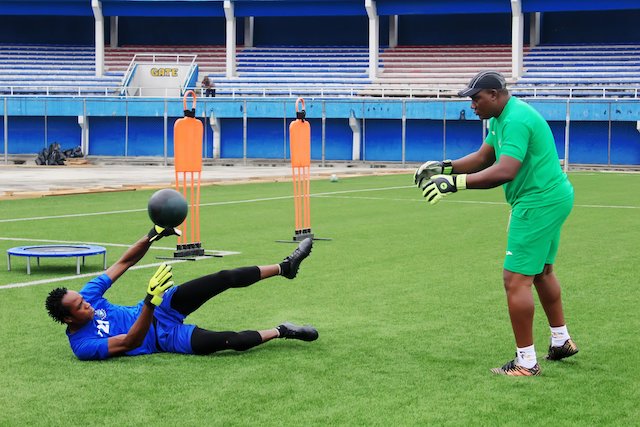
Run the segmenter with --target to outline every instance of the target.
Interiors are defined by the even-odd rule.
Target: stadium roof
[[[232,0],[235,15],[239,17],[248,16],[333,16],[366,15],[365,0]],[[224,16],[223,0],[101,0],[103,15],[108,16]],[[511,0],[458,0],[454,2],[447,0],[374,0],[378,15],[427,15],[448,14],[511,13]],[[72,16],[92,16],[91,0],[0,0],[0,15],[49,15]],[[640,2],[636,0],[605,0],[595,1],[573,0],[521,0],[523,12],[543,12],[625,10],[640,9]]]

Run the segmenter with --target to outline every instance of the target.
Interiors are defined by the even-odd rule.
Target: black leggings
[[[171,303],[172,308],[186,316],[192,313],[213,297],[230,288],[239,288],[248,286],[260,280],[260,269],[256,266],[251,267],[244,267],[231,270],[223,270],[216,273],[198,278],[180,285],[174,294]],[[217,351],[230,349],[240,351],[246,350],[262,343],[262,339],[258,331],[230,332],[232,331],[219,332],[211,331],[196,327],[191,338],[192,349],[195,354],[204,355],[213,353]]]

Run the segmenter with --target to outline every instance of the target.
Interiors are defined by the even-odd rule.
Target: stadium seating
[[[199,71],[198,81],[202,81],[206,74],[215,85],[217,96],[303,96],[308,94],[330,96],[338,95],[347,96],[357,96],[357,91],[369,83],[367,71],[368,63],[368,49],[361,47],[352,48],[338,47],[274,47],[238,48],[236,55],[237,63],[237,77],[227,79],[225,73],[225,46],[130,46],[129,47],[107,48],[105,55],[105,67],[110,71],[124,72],[135,54],[196,54]]]
[[[367,71],[368,65],[368,49],[364,47],[256,47],[243,49],[237,53],[237,77],[221,80],[219,75],[209,75],[216,85],[217,94],[232,96],[301,96],[309,94],[327,96],[356,96],[358,90],[369,84]]]
[[[513,89],[515,94],[528,96],[593,97],[637,97],[640,86],[640,45],[547,45],[532,48],[525,57],[524,64],[525,72]]]
[[[387,96],[451,96],[456,94],[479,70],[492,69],[502,72],[509,82],[511,75],[511,49],[509,45],[453,45],[449,46],[401,46],[394,48],[385,49],[381,55],[381,67],[378,78],[361,95]]]
[[[640,86],[640,45],[547,45],[524,49],[524,75],[516,81],[511,76],[511,49],[509,45],[406,46],[381,49],[378,77],[372,80],[368,75],[368,47],[269,47],[237,48],[237,77],[227,79],[225,75],[225,46],[128,46],[105,49],[105,72],[103,77],[95,77],[95,52],[92,46],[30,45],[0,45],[0,94],[37,94],[108,95],[117,94],[126,70],[135,53],[183,55],[190,62],[194,54],[199,67],[198,82],[206,75],[215,83],[217,96],[367,96],[432,97],[453,96],[481,69],[494,69],[503,72],[515,94],[522,96],[544,96],[637,97]]]
[[[108,47],[105,48],[105,70],[125,72],[135,54],[155,54],[157,55],[168,54],[175,58],[176,55],[185,55],[185,62],[191,62],[192,55],[197,55],[197,61],[200,74],[224,75],[225,67],[225,46],[206,46],[197,45],[193,46],[126,46],[114,48]]]
[[[5,94],[96,95],[116,94],[124,73],[107,71],[103,77],[95,77],[95,55],[94,48],[90,46],[23,45],[0,45],[0,93]]]

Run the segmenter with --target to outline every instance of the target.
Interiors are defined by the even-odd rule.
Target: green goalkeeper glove
[[[162,302],[165,291],[174,285],[172,278],[172,267],[164,263],[163,262],[148,282],[147,295],[144,301],[146,304],[152,307],[159,306]]]
[[[165,228],[155,225],[151,229],[148,234],[149,241],[152,243],[155,241],[159,240],[163,237],[174,235],[180,236],[182,234],[180,230],[176,228]]]
[[[434,175],[427,181],[422,189],[423,191],[423,195],[432,205],[438,203],[442,198],[451,193],[466,189],[466,182],[467,174],[461,174],[459,175]]]
[[[428,161],[421,165],[416,171],[414,175],[414,181],[418,188],[422,188],[423,181],[431,178],[432,176],[440,174],[451,175],[453,168],[451,160],[445,160],[441,162],[439,161]]]

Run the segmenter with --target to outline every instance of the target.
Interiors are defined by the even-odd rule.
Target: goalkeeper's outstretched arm
[[[106,270],[105,274],[114,282],[131,267],[137,263],[141,259],[142,259],[147,252],[151,244],[148,237],[144,236],[130,247],[120,258],[119,260]]]
[[[140,239],[135,243],[122,255],[120,259],[105,272],[110,278],[112,282],[114,282],[131,267],[144,257],[152,243],[164,237],[172,235],[179,235],[181,234],[179,230],[174,228],[163,228],[156,225],[150,229],[148,234]]]

